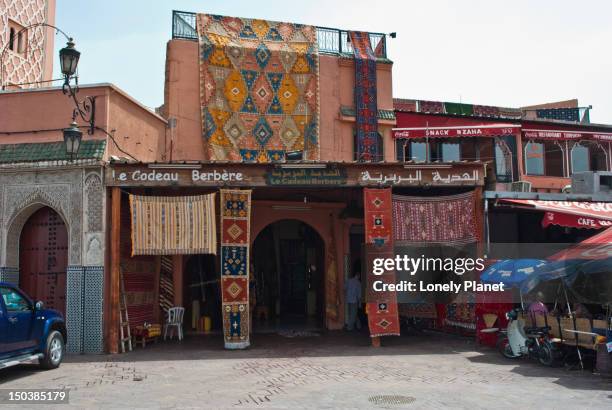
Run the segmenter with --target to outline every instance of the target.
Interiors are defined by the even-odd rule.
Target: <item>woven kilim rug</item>
[[[129,195],[130,205],[132,233],[132,256],[137,255],[203,254],[216,254],[216,247],[215,194],[208,195],[168,197],[164,196],[145,196]]]
[[[250,345],[249,336],[250,328],[249,301],[249,257],[250,235],[251,190],[240,190],[220,189],[221,228],[221,278],[223,322],[225,349],[244,349]]]
[[[402,246],[408,245],[425,246],[429,244],[461,245],[476,242],[478,237],[477,231],[475,195],[473,191],[467,193],[447,196],[425,197],[416,197],[393,195],[393,218],[394,224],[393,228],[395,243]]]
[[[307,25],[220,16],[207,14],[197,14],[197,27],[199,40],[200,90],[203,135],[208,149],[209,159],[251,162],[279,162],[284,160],[288,151],[303,151],[303,159],[318,160],[319,110],[319,56],[316,27]]]
[[[377,99],[377,75],[376,68],[377,60],[370,43],[369,34],[365,32],[350,32],[351,44],[353,49],[355,61],[355,86],[354,93],[356,113],[356,122],[357,160],[364,161],[378,160],[380,155],[378,146]]]
[[[364,213],[367,273],[366,282],[366,296],[368,323],[371,337],[400,334],[400,325],[398,313],[397,296],[395,292],[373,292],[373,282],[380,279],[385,283],[395,283],[395,272],[386,272],[382,275],[375,276],[372,272],[373,260],[377,258],[394,258],[391,203],[392,199],[391,188],[376,189],[364,188]]]

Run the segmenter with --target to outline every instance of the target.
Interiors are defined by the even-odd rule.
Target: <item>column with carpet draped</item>
[[[251,198],[251,190],[242,190],[220,189],[221,228],[221,273],[222,309],[225,349],[244,349],[250,345],[249,335],[250,331],[249,296],[249,264]]]
[[[373,282],[381,280],[385,283],[395,283],[395,272],[393,271],[377,276],[372,273],[373,260],[377,258],[394,258],[393,226],[392,215],[392,193],[391,188],[374,189],[370,188],[364,188],[364,216],[366,251],[366,290],[366,298],[369,330],[371,337],[394,335],[400,335],[400,326],[396,292],[377,292],[373,290]]]

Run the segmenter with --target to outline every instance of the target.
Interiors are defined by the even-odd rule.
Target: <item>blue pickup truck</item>
[[[37,360],[42,368],[47,369],[57,368],[63,359],[67,337],[66,326],[61,313],[50,309],[44,309],[42,301],[35,303],[24,293],[12,284],[0,282],[0,369]]]

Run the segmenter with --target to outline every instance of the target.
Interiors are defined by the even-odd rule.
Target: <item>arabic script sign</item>
[[[269,171],[266,175],[266,183],[269,185],[290,185],[294,186],[313,185],[343,185],[347,183],[347,178],[345,170],[335,169],[276,169]]]
[[[470,172],[456,172],[452,170],[424,169],[415,169],[397,173],[374,172],[366,171],[361,173],[359,182],[363,185],[396,185],[400,186],[405,185],[438,185],[442,186],[447,185],[480,185],[480,176],[481,172],[477,169]]]

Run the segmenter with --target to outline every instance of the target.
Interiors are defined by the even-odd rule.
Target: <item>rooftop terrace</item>
[[[352,55],[353,51],[351,44],[348,40],[348,31],[339,29],[316,26],[317,33],[319,52],[327,54],[344,55]],[[172,38],[197,41],[196,17],[197,13],[180,11],[174,10],[172,16]],[[386,38],[386,34],[382,33],[375,33],[369,32],[371,47],[375,49],[382,43],[378,56],[387,59]]]

